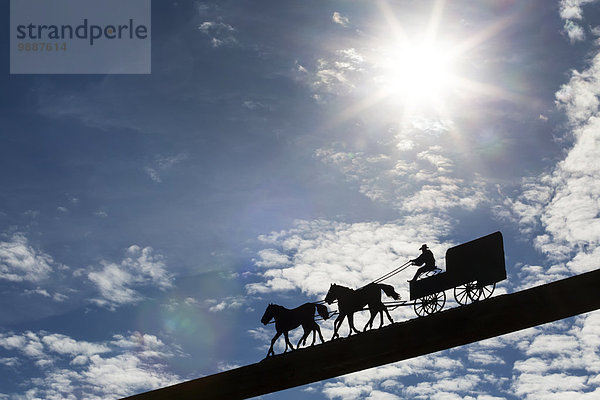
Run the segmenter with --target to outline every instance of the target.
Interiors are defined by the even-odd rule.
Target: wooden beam
[[[311,383],[334,377],[455,347],[592,311],[600,308],[600,269],[587,273],[515,293],[498,296],[467,306],[458,307],[429,316],[387,326],[360,334],[269,358],[257,363],[129,397],[128,400],[197,399],[243,399]]]

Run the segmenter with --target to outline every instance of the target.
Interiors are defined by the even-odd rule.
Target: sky
[[[508,279],[497,284],[495,295],[514,292],[598,268],[600,224],[600,2],[595,0],[315,1],[152,1],[152,74],[143,75],[10,75],[8,29],[2,32],[0,78],[0,399],[115,399],[263,360],[276,329],[259,321],[268,303],[291,307],[323,299],[331,283],[358,288],[420,254],[419,247],[427,242],[442,269],[447,248],[499,230],[503,233]],[[573,399],[584,400],[600,398],[600,313],[594,312],[468,345],[265,396],[264,399]],[[407,300],[412,268],[387,280]],[[390,311],[396,322],[417,317],[410,306]],[[320,322],[326,341],[332,337],[332,321]],[[2,1],[0,16],[9,25],[9,1]],[[457,307],[450,290],[445,308]]]

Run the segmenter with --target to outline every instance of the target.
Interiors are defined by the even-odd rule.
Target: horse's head
[[[268,324],[273,317],[274,304],[269,304],[266,309],[261,319],[261,321],[264,325]]]
[[[324,300],[329,304],[331,304],[336,300],[337,296],[337,285],[335,284],[331,284],[330,287],[329,291],[327,293]]]

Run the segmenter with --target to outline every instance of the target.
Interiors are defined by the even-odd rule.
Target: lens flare
[[[440,45],[432,43],[426,44],[408,43],[393,45],[384,51],[381,63],[381,70],[380,81],[384,86],[391,100],[410,105],[421,105],[426,102],[433,103],[440,101],[453,84],[453,70],[452,59],[446,49]]]

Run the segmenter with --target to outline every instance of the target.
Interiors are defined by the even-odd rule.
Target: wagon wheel
[[[418,316],[424,316],[432,314],[441,310],[445,304],[446,298],[445,292],[440,292],[424,296],[424,297],[417,299],[414,304],[414,308],[415,312]]]
[[[480,300],[484,300],[490,297],[494,291],[496,285],[497,284],[493,283],[492,284],[486,285],[481,286],[477,285],[478,299]]]
[[[454,297],[460,305],[467,305],[471,303],[479,300],[481,293],[482,288],[478,287],[476,282],[475,281],[471,282],[468,282],[462,285],[460,285],[454,288]]]

